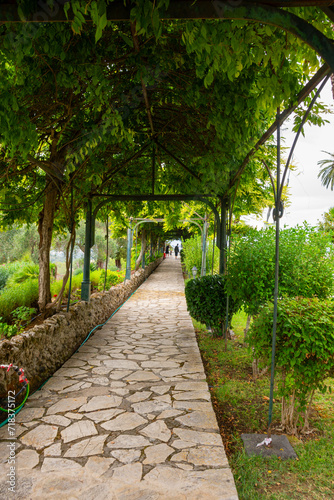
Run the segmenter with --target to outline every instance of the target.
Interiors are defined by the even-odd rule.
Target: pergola
[[[280,171],[280,128],[282,124],[305,99],[318,87],[318,92],[314,97],[305,115],[300,128],[299,133],[321,89],[334,70],[334,49],[333,40],[329,39],[319,30],[296,14],[293,8],[302,7],[313,7],[320,9],[334,24],[334,8],[332,0],[209,0],[171,0],[163,13],[161,19],[170,20],[237,20],[250,21],[264,25],[268,24],[290,33],[310,46],[325,63],[294,98],[293,104],[283,110],[278,110],[276,119],[255,143],[233,174],[225,191],[219,193],[215,199],[211,192],[192,193],[156,194],[155,189],[156,184],[154,154],[152,159],[151,184],[151,192],[126,195],[108,192],[101,189],[91,194],[87,201],[84,279],[82,286],[82,299],[88,301],[90,292],[89,264],[90,260],[90,250],[94,242],[94,222],[100,208],[112,201],[138,201],[199,200],[211,208],[215,216],[217,227],[217,245],[220,250],[220,273],[225,271],[225,255],[227,243],[227,215],[229,204],[229,193],[232,187],[237,185],[241,176],[252,157],[273,134],[277,131],[277,173],[276,184],[271,176],[275,197],[275,217],[277,234],[275,300],[273,336],[273,356],[269,423],[271,423],[277,309],[279,249],[279,220],[282,215],[281,197],[288,165],[292,156],[291,152],[282,177]],[[46,2],[38,2],[33,11],[26,15],[20,11],[16,0],[7,0],[0,5],[0,22],[25,23],[71,22],[75,15],[67,0],[54,1],[54,8],[50,9]],[[174,160],[184,170],[191,176],[196,176],[192,169],[187,165],[162,143],[154,132],[145,85],[143,85],[143,93],[147,110],[147,115],[151,130],[151,139],[123,164],[118,165],[117,171],[122,170],[127,162],[138,158],[152,145]],[[131,9],[135,2],[130,0],[124,5],[124,0],[115,0],[107,5],[107,20],[112,21],[131,22]],[[218,198],[220,206],[220,214],[214,202]]]

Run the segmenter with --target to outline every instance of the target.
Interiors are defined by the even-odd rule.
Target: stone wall
[[[11,338],[0,341],[0,362],[4,364],[12,363],[24,369],[32,390],[36,389],[54,373],[74,353],[94,327],[105,322],[120,305],[136,290],[161,262],[161,258],[146,267],[145,270],[140,269],[132,275],[132,279],[113,287],[109,291],[92,294],[89,303],[81,301],[71,306],[69,312],[60,312],[47,319],[41,324],[24,333]],[[0,369],[0,395],[4,390],[3,383],[5,374]]]

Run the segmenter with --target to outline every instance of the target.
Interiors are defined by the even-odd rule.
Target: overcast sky
[[[306,124],[305,129],[305,138],[301,135],[296,147],[293,159],[293,164],[297,166],[297,170],[290,173],[289,187],[291,205],[286,209],[281,221],[281,226],[286,225],[290,227],[302,223],[306,221],[312,225],[316,225],[318,221],[322,219],[322,216],[329,208],[334,206],[334,192],[322,186],[320,180],[317,176],[319,172],[319,166],[317,162],[328,157],[323,151],[334,153],[334,114],[324,116],[331,122],[321,127]],[[327,104],[334,112],[334,103],[331,88],[330,80],[326,85],[321,94],[319,100]],[[284,146],[290,148],[294,139],[295,134],[291,132],[291,124],[284,123],[282,134],[285,138]],[[244,220],[260,228],[264,226],[261,220],[256,221],[252,218],[245,217]],[[284,155],[287,157],[289,149]]]

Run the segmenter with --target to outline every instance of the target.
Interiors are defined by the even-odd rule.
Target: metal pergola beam
[[[280,124],[282,124],[305,99],[321,82],[327,75],[331,73],[331,68],[325,63],[318,71],[300,92],[297,96],[295,104],[284,110],[280,115]],[[276,132],[278,125],[277,119],[267,130],[258,141],[253,148],[249,152],[246,156],[235,175],[230,182],[230,189],[234,185],[243,172],[249,162],[251,158],[268,139]]]
[[[333,1],[319,0],[278,1],[273,0],[257,1],[243,0],[240,5],[234,5],[228,0],[196,0],[171,0],[168,8],[161,19],[210,19],[233,20],[244,20],[273,25],[297,36],[314,49],[330,66],[334,72],[334,53],[333,42],[313,26],[294,14],[279,7],[288,7],[313,6],[323,8],[329,8],[333,5]],[[8,3],[0,5],[0,22],[57,22],[64,22],[71,21],[74,16],[72,9],[69,9],[66,17],[63,6],[56,2],[53,9],[49,9],[46,2],[41,4],[33,14],[29,14],[25,19],[20,18],[17,3]],[[107,19],[111,21],[130,21],[131,4],[125,7],[123,0],[115,0],[112,4],[107,6]]]
[[[22,19],[18,11],[18,2],[8,0],[1,3],[0,8],[0,22],[20,22],[24,21],[35,22],[69,22],[73,20],[74,14],[71,8],[68,11],[66,16],[63,6],[70,0],[62,0],[62,5],[56,1],[53,9],[49,8],[46,2],[40,2],[34,12]],[[195,2],[192,0],[170,0],[169,8],[166,17],[170,19],[210,19],[218,17],[215,8],[217,1],[205,0],[198,0]],[[247,6],[251,5],[266,6],[270,6],[278,8],[285,7],[316,7],[325,8],[333,5],[332,0],[261,0],[243,0],[242,4]],[[115,0],[112,4],[107,6],[107,16],[108,20],[117,21],[128,21],[130,17],[131,6],[124,6],[124,0]],[[231,2],[225,1],[219,1],[220,4],[225,3],[231,6]]]
[[[205,198],[210,198],[216,196],[213,194],[169,194],[171,195],[163,194],[158,195],[154,194],[130,195],[124,195],[106,194],[100,193],[102,194],[93,194],[92,197],[96,197],[105,198],[107,203],[108,200],[113,201],[184,201],[198,200],[201,201]]]

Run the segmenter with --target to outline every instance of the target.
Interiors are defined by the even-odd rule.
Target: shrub
[[[107,270],[106,289],[107,290],[116,285],[124,281],[125,272],[113,271]],[[99,280],[98,287],[99,290],[103,290],[104,286],[105,278],[105,270],[102,270],[100,276]]]
[[[181,259],[184,264],[189,275],[192,276],[192,268],[195,266],[197,269],[198,276],[201,272],[202,258],[202,243],[201,236],[196,236],[185,240],[182,244],[182,251]],[[207,240],[206,267],[207,272],[211,271],[212,266],[213,248],[213,241]],[[214,269],[218,271],[219,265],[219,251],[217,247],[215,249]]]
[[[71,292],[73,293],[81,288],[81,284],[83,279],[83,273],[82,271],[78,274],[72,275]],[[97,270],[90,273],[90,280],[93,288],[98,288],[100,277],[102,270]],[[51,293],[54,297],[54,295],[58,295],[62,287],[62,280],[59,280],[51,285]],[[69,278],[65,287],[64,297],[68,297],[70,279]]]
[[[17,261],[9,264],[5,264],[0,266],[0,291],[6,286],[7,282],[11,275],[15,273],[22,265],[23,264]]]
[[[206,276],[190,280],[186,283],[185,292],[188,310],[191,316],[198,321],[207,325],[210,325],[214,332],[218,335],[222,333],[222,327],[226,319],[226,295],[224,277],[220,275],[215,275],[211,276]],[[239,308],[231,297],[229,299],[229,317],[232,318],[232,316]]]
[[[281,297],[294,297],[298,296],[326,298],[332,294],[334,285],[333,247],[327,235],[311,227],[306,225],[280,230],[280,258],[279,281],[279,293]],[[242,301],[246,313],[251,315],[256,314],[261,304],[273,298],[275,270],[275,231],[272,227],[264,230],[250,229],[247,236],[234,239],[234,243],[230,253],[226,286],[229,293],[237,300]]]
[[[29,279],[38,279],[39,273],[39,268],[38,264],[35,264],[31,262],[27,262],[29,263],[22,264],[24,265],[14,273],[9,279],[7,283],[7,287],[10,287],[16,284],[22,283],[23,282]]]
[[[21,306],[25,306],[30,307],[34,306],[37,302],[38,298],[38,279],[28,279],[22,283],[14,285],[12,287],[4,289],[0,296],[0,315],[4,321],[8,321],[12,312],[17,308]]]
[[[315,390],[326,392],[325,380],[329,375],[334,366],[334,300],[320,300],[316,298],[305,298],[299,297],[280,299],[278,305],[276,356],[276,367],[279,375],[278,390],[278,395],[282,397],[282,426],[289,432],[296,433],[298,426],[303,422],[303,431],[308,430],[308,418],[313,396]],[[263,306],[250,327],[249,344],[254,350],[255,357],[263,360],[269,367],[271,358],[272,340],[273,306],[270,302]]]

